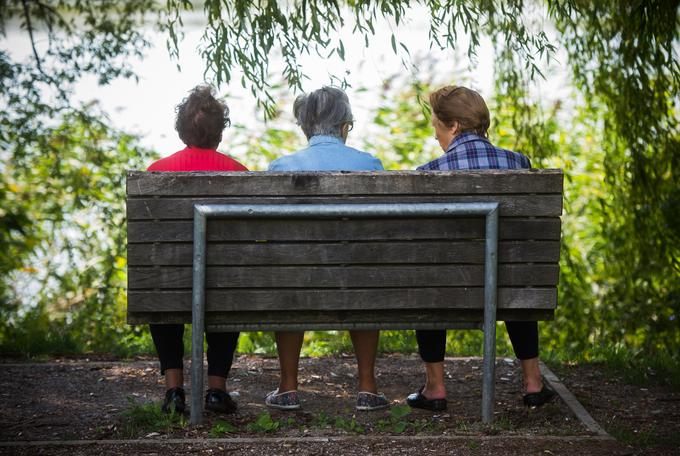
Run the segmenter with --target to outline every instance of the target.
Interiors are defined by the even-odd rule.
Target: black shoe
[[[545,385],[544,385],[541,391],[536,393],[530,393],[523,396],[523,401],[525,406],[532,407],[539,407],[551,401],[556,395],[555,391]]]
[[[181,414],[185,412],[185,393],[183,388],[179,387],[175,387],[167,390],[165,396],[164,402],[161,409],[163,413],[171,413],[173,412]]]
[[[428,399],[422,394],[423,388],[421,388],[418,392],[410,394],[407,398],[406,401],[409,406],[413,408],[417,408],[424,409],[432,411],[441,411],[446,410],[447,406],[447,399]]]
[[[226,391],[218,389],[208,389],[205,399],[205,409],[215,412],[228,414],[233,413],[237,410],[237,405]]]

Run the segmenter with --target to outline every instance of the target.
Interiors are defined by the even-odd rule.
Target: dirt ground
[[[405,397],[424,381],[420,361],[416,356],[391,355],[378,358],[377,371],[380,388],[394,404],[391,410],[372,412],[354,411],[356,372],[353,357],[302,358],[300,374],[302,410],[293,412],[271,412],[271,419],[263,418],[265,393],[275,388],[278,369],[277,359],[258,356],[239,356],[235,361],[228,388],[237,394],[238,413],[222,417],[206,412],[203,426],[192,428],[180,422],[160,428],[134,421],[128,412],[150,402],[159,402],[164,391],[155,360],[115,361],[96,359],[59,359],[40,364],[4,363],[0,365],[0,395],[3,406],[0,415],[0,454],[113,454],[301,454],[639,454],[680,454],[680,395],[657,385],[635,386],[607,375],[595,366],[550,366],[595,418],[617,441],[595,440],[560,399],[539,409],[525,409],[521,403],[521,380],[518,362],[507,358],[497,360],[495,422],[491,427],[480,424],[481,392],[481,359],[451,358],[446,361],[449,409],[438,414],[403,407]],[[60,440],[107,440],[111,439],[142,439],[137,443],[62,446]],[[55,441],[55,446],[6,446],[12,442],[45,441]],[[196,443],[168,440],[194,438]]]

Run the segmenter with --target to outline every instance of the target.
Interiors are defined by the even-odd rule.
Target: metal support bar
[[[207,218],[198,207],[195,207],[194,214],[193,272],[192,313],[192,367],[191,378],[192,382],[191,395],[191,407],[190,424],[196,425],[201,423],[203,409],[202,394],[204,382],[203,375],[203,349],[205,318],[205,274],[206,232]]]
[[[448,217],[466,215],[485,215],[494,210],[498,207],[498,203],[490,202],[482,203],[377,203],[355,204],[220,204],[211,205],[199,204],[193,206],[208,218],[313,218],[328,218],[343,217],[364,218],[387,217]]]
[[[203,386],[203,335],[205,327],[205,267],[207,218],[330,218],[343,217],[364,218],[387,217],[453,217],[465,215],[486,215],[485,295],[484,308],[484,362],[482,410],[482,418],[485,423],[491,422],[493,415],[494,372],[495,360],[495,322],[497,298],[496,284],[497,280],[498,208],[498,203],[492,202],[483,203],[403,203],[381,204],[298,204],[284,205],[256,204],[214,205],[198,204],[194,206],[194,238],[192,316],[192,376],[191,413],[190,424],[196,425],[201,423],[203,408],[202,396]]]
[[[487,213],[486,218],[485,278],[484,291],[484,345],[482,403],[482,421],[490,424],[493,420],[494,391],[495,383],[496,323],[497,293],[497,259],[498,237],[498,209],[496,208]]]

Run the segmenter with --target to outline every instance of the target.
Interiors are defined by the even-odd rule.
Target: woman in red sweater
[[[230,124],[228,107],[223,101],[216,99],[210,86],[196,86],[178,107],[175,126],[180,138],[187,147],[150,165],[148,171],[176,172],[181,171],[247,171],[247,168],[237,161],[215,150],[221,142],[224,128]],[[165,376],[166,392],[162,410],[167,413],[173,410],[182,414],[185,409],[185,393],[183,387],[183,342],[184,324],[151,324],[150,328],[153,340],[160,360],[161,374]],[[238,407],[226,391],[226,381],[232,362],[238,339],[239,332],[206,333],[208,368],[208,389],[205,400],[205,408],[214,412],[233,413]]]

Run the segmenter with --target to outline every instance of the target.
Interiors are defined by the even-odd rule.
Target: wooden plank
[[[213,243],[208,245],[206,261],[208,265],[285,265],[308,264],[389,264],[412,263],[424,264],[435,263],[459,263],[480,264],[484,262],[484,241],[455,241],[435,242],[376,242],[354,243],[251,243],[247,244],[227,243]],[[191,265],[193,261],[193,248],[191,243],[128,244],[128,266],[173,265]],[[498,263],[515,263],[532,262],[541,263],[558,262],[560,253],[560,243],[556,241],[505,241],[499,243]]]
[[[411,287],[484,286],[484,265],[405,265],[349,266],[339,265],[337,266],[286,266],[280,267],[256,266],[208,267],[206,273],[206,288],[360,288]],[[192,266],[178,267],[128,267],[128,289],[186,289],[192,287]],[[554,286],[558,283],[559,266],[555,264],[505,264],[498,267],[498,286]]]
[[[346,290],[206,290],[206,312],[246,310],[250,311],[299,310],[333,310],[390,309],[439,309],[453,308],[460,309],[483,309],[483,288],[479,287],[473,288],[464,288],[356,289]],[[191,308],[191,291],[146,291],[128,290],[128,312],[189,312]],[[557,293],[556,288],[498,288],[498,309],[552,309],[556,307]]]
[[[393,171],[338,173],[302,172],[290,173],[256,172],[202,172],[180,173],[129,171],[127,177],[127,194],[131,196],[150,195],[202,196],[251,195],[342,195],[409,194],[501,193],[562,193],[563,174],[561,170],[475,170],[453,171]]]
[[[354,310],[350,312],[340,311],[307,311],[302,313],[285,311],[257,312],[216,312],[206,314],[207,330],[255,331],[294,330],[364,329],[442,329],[455,327],[456,322],[482,322],[483,310],[438,310],[394,310],[388,311]],[[128,324],[167,323],[191,323],[191,312],[137,312],[128,314]],[[497,321],[535,321],[552,320],[555,312],[551,309],[499,309],[497,313]]]
[[[461,218],[442,219],[368,219],[346,220],[270,220],[266,219],[242,221],[236,220],[209,220],[207,233],[208,241],[340,241],[344,240],[361,241],[381,240],[442,239],[479,239],[484,237],[484,219],[480,217],[474,218]],[[193,221],[148,222],[133,221],[128,223],[128,243],[169,242],[185,242],[193,240]],[[560,240],[560,218],[501,218],[499,226],[499,240]]]
[[[157,198],[127,199],[127,212],[128,220],[173,219],[193,219],[194,204],[339,204],[393,203],[398,202],[406,203],[443,202],[451,203],[492,202],[500,203],[500,216],[560,216],[562,212],[562,194],[525,195],[509,194],[499,195],[448,195],[439,194],[430,196],[411,196],[343,197],[251,197],[221,198]]]

